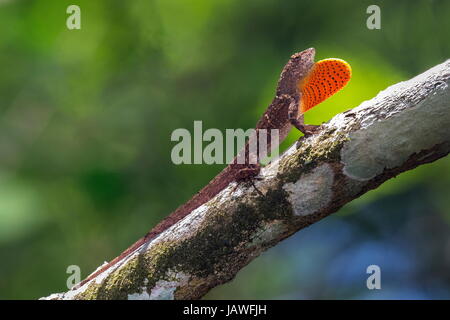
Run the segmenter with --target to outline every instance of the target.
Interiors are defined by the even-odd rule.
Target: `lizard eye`
[[[300,104],[300,111],[303,113],[319,104],[343,88],[347,84],[351,77],[351,68],[349,64],[343,60],[334,58],[330,58],[319,61],[315,63],[307,77],[302,80],[298,85],[299,89],[302,94],[302,98]]]

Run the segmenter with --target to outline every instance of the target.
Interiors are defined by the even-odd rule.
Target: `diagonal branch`
[[[238,272],[261,253],[301,229],[335,212],[345,204],[403,172],[446,156],[450,150],[450,59],[443,63],[410,80],[396,84],[383,91],[374,98],[349,111],[339,114],[322,126],[320,133],[301,140],[278,159],[263,169],[261,173],[261,180],[254,183],[264,196],[259,195],[251,185],[230,185],[210,201],[197,209],[130,256],[99,275],[78,289],[50,296],[44,299],[199,299],[212,288],[231,280]]]

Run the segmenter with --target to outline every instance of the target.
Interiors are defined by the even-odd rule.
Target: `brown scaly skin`
[[[298,84],[309,72],[314,64],[315,49],[311,48],[292,55],[290,59],[284,68],[279,79],[275,97],[267,109],[258,122],[255,129],[257,135],[260,129],[266,129],[268,134],[268,151],[277,146],[270,146],[270,129],[279,129],[279,142],[284,141],[292,126],[295,127],[306,135],[311,135],[317,130],[317,126],[307,125],[303,124],[303,115],[299,113],[299,106],[301,98],[301,94],[298,90]],[[259,174],[260,168],[260,164],[250,164],[248,150],[249,141],[244,149],[246,162],[245,164],[238,164],[235,160],[222,171],[202,189],[187,202],[178,208],[158,224],[144,236],[106,265],[101,268],[90,275],[77,286],[73,288],[80,287],[134,252],[144,244],[149,242],[155,238],[161,233],[185,217],[193,211],[207,202],[228,186],[231,182],[250,181]]]

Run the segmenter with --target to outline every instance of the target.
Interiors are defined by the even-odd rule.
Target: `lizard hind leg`
[[[245,165],[241,168],[239,170],[237,174],[235,179],[237,183],[235,187],[233,188],[232,192],[234,192],[238,186],[242,184],[243,183],[249,182],[254,188],[258,193],[260,196],[264,196],[262,192],[258,189],[254,183],[254,179],[258,179],[257,176],[260,172],[261,168],[261,166],[258,162],[257,164],[251,164]]]

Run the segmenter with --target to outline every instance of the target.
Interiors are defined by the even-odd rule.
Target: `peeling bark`
[[[392,86],[381,92],[374,98],[349,111],[339,114],[322,126],[320,133],[302,139],[279,158],[263,169],[255,185],[265,196],[260,196],[251,185],[233,183],[211,200],[140,248],[130,256],[99,275],[78,289],[49,296],[44,299],[199,299],[212,288],[233,279],[236,273],[264,251],[301,229],[335,212],[345,204],[403,172],[446,156],[450,150],[450,59],[412,79]]]

